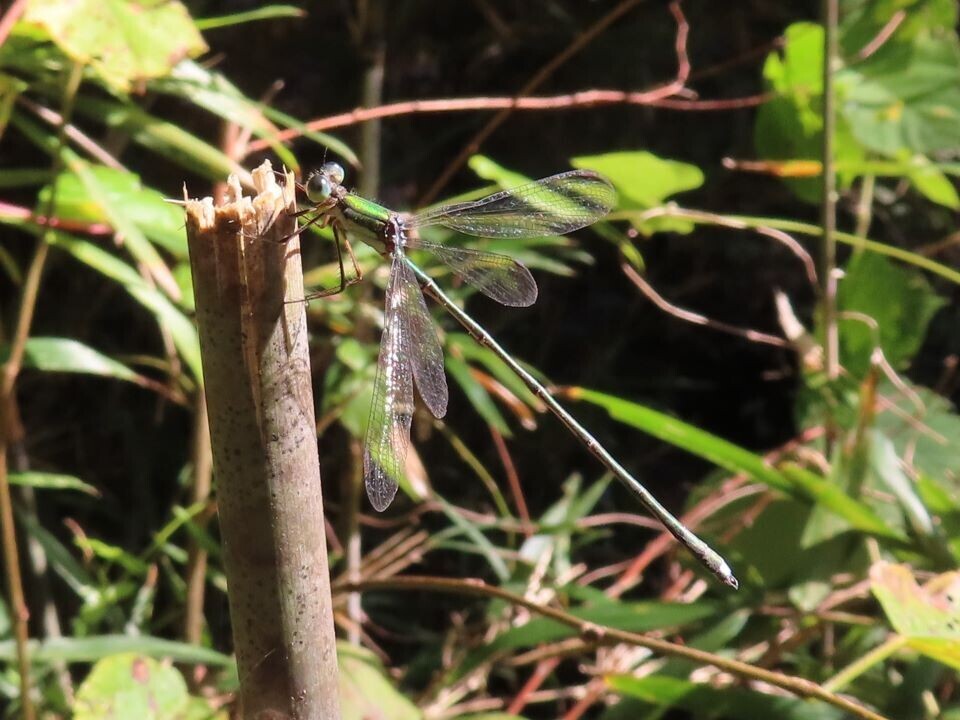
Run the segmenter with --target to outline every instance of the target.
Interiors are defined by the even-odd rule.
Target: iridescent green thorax
[[[348,193],[344,193],[338,198],[337,209],[347,232],[372,247],[380,253],[390,252],[392,248],[388,242],[394,215],[389,209],[358,196]]]
[[[373,202],[353,194],[347,193],[341,199],[342,204],[355,212],[380,221],[384,223],[390,219],[392,212],[388,209]]]

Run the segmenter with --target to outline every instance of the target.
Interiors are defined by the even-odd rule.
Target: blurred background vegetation
[[[347,185],[398,210],[580,166],[606,173],[621,200],[609,220],[572,237],[485,244],[526,261],[541,287],[539,303],[522,311],[472,299],[468,308],[511,352],[542,374],[615,456],[725,554],[741,579],[739,593],[721,587],[664,536],[499,363],[438,312],[452,391],[449,415],[440,423],[418,411],[409,483],[386,516],[374,516],[357,490],[384,279],[377,256],[357,247],[366,282],[310,306],[322,470],[326,488],[345,718],[598,717],[837,718],[845,712],[823,700],[803,700],[760,677],[727,672],[566,628],[504,599],[392,591],[388,581],[403,574],[474,578],[604,627],[642,633],[810,681],[892,718],[960,717],[960,576],[958,369],[960,70],[957,0],[842,0],[834,76],[837,268],[822,266],[823,22],[819,3],[598,0],[467,1],[353,0],[297,7],[244,2],[32,0],[4,4],[0,28],[0,341],[5,474],[11,486],[21,562],[4,559],[5,601],[0,608],[0,704],[6,717],[223,718],[237,686],[217,532],[182,211],[163,198],[219,194],[230,171],[242,177],[264,157],[302,172],[333,158],[348,167]],[[304,265],[313,288],[335,283],[334,247],[323,231],[303,238]],[[438,113],[404,105],[380,119],[339,114],[414,99],[442,101]],[[841,273],[833,314],[819,311],[824,270]],[[350,578],[386,583],[360,600],[336,588]],[[518,94],[551,106],[495,113]],[[463,302],[468,293],[438,268],[428,268]],[[18,657],[17,634],[29,636],[29,674]],[[30,621],[16,622],[21,587]],[[824,341],[835,330],[838,355]]]

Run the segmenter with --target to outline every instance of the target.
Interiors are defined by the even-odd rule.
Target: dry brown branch
[[[705,316],[679,307],[670,303],[655,291],[651,285],[628,263],[624,262],[621,266],[622,271],[637,288],[660,309],[667,313],[684,321],[711,328],[717,331],[745,338],[750,341],[782,348],[790,348],[792,344],[781,338],[749,328],[743,328],[709,318]]]

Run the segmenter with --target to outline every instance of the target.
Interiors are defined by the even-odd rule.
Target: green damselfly
[[[725,560],[664,508],[643,485],[629,474],[544,388],[405,255],[410,248],[427,251],[449,267],[459,277],[489,297],[507,306],[522,307],[534,304],[538,286],[525,266],[509,256],[431,242],[420,236],[421,228],[440,226],[473,236],[496,238],[522,238],[564,234],[586,227],[604,217],[616,203],[616,191],[604,176],[582,169],[554,175],[473,201],[447,205],[406,216],[351,193],[343,186],[344,170],[337,163],[327,162],[307,179],[305,191],[314,215],[307,224],[330,225],[334,232],[341,275],[340,286],[321,294],[334,294],[347,286],[340,248],[342,242],[353,257],[347,236],[359,239],[390,260],[391,268],[386,290],[384,322],[364,451],[364,480],[372,506],[380,512],[391,504],[404,470],[414,404],[414,383],[426,407],[438,419],[445,415],[448,397],[442,350],[425,303],[421,286],[461,323],[476,340],[497,354],[589,450],[663,523],[665,527],[723,582],[736,588],[737,582]],[[354,258],[354,271],[360,275]]]

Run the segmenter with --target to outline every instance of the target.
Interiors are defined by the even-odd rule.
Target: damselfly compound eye
[[[325,201],[331,196],[332,190],[331,181],[323,171],[313,174],[308,178],[305,189],[306,195],[311,202],[318,204]]]
[[[345,175],[344,170],[338,163],[332,162],[326,162],[321,166],[320,173],[327,177],[334,184],[338,185],[342,183]]]

